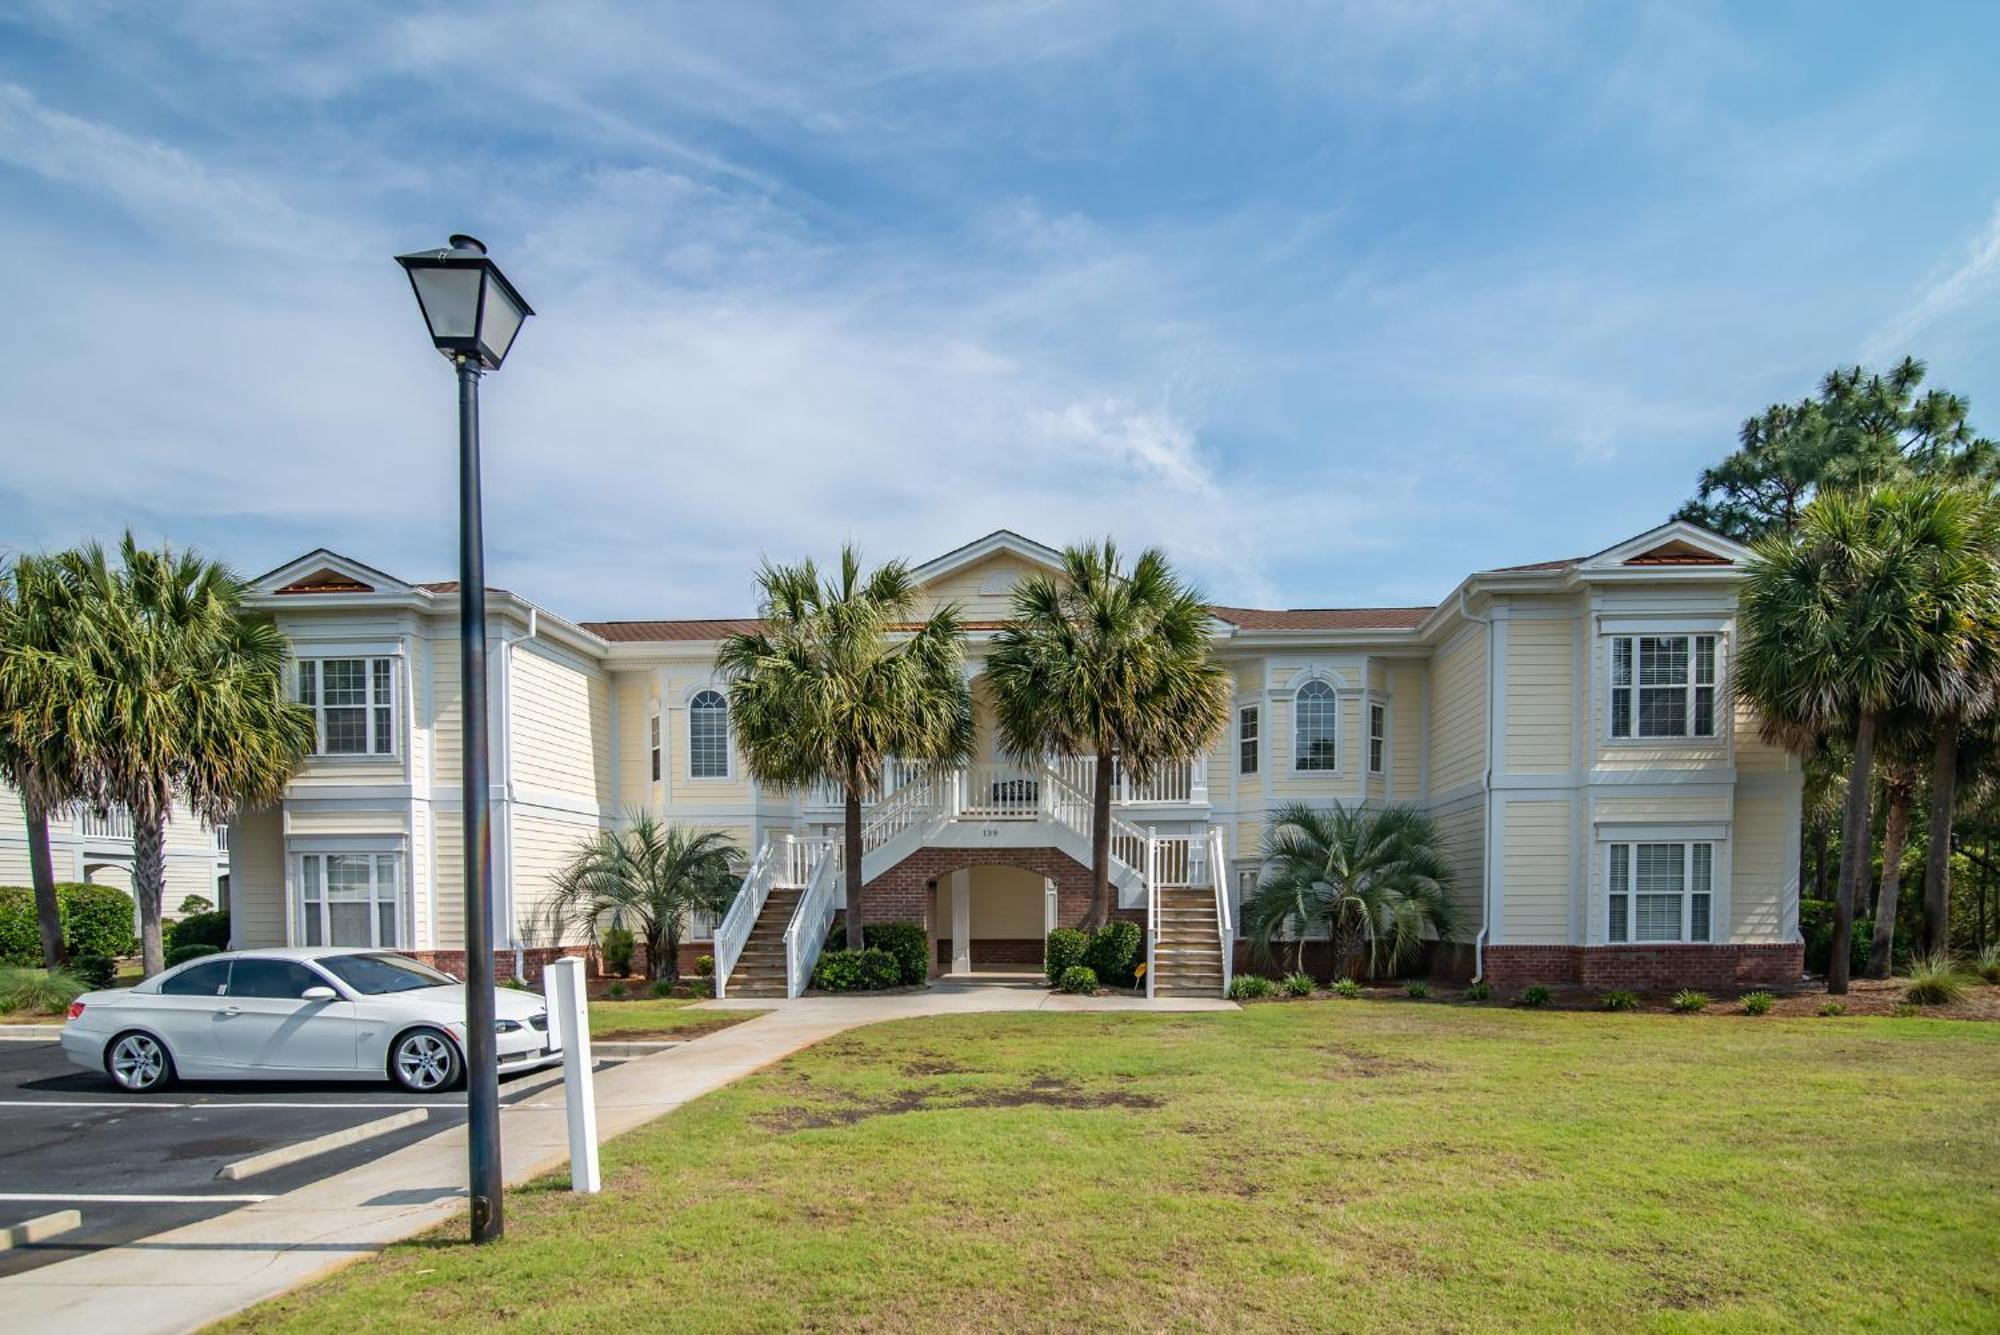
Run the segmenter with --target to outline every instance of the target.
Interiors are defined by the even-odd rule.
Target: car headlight
[[[512,1033],[520,1030],[524,1027],[520,1022],[510,1019],[501,1019],[496,1021],[496,1033]]]

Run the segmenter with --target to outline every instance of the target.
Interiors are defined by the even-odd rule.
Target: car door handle
[[[232,1004],[221,1009],[219,1013],[220,1017],[225,1018],[236,1016],[241,1013],[241,1008]]]

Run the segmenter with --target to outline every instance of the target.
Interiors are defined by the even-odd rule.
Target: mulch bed
[[[1770,989],[1776,999],[1768,1015],[1783,1017],[1817,1017],[1823,1005],[1840,1000],[1847,1016],[1893,1016],[1905,1001],[1906,979],[1853,979],[1844,998],[1827,993],[1823,979],[1815,978],[1790,990]],[[1517,1006],[1521,989],[1495,990],[1485,1002],[1466,1002],[1464,988],[1432,985],[1427,999],[1410,999],[1402,985],[1364,984],[1359,1000],[1396,1001],[1414,1005],[1459,1004],[1490,1007]],[[1916,1007],[1913,1014],[1922,1018],[2000,1021],[2000,986],[1971,980],[1958,1003]],[[1550,1001],[1539,1010],[1602,1011],[1603,990],[1552,986]],[[1710,1006],[1688,1017],[1743,1017],[1738,998],[1743,991],[1710,991]],[[1674,991],[1639,991],[1639,1005],[1633,1013],[1674,1014],[1671,1004]],[[1346,1000],[1329,991],[1319,990],[1309,999],[1322,1001]],[[1307,999],[1276,996],[1254,1004],[1279,1004]]]

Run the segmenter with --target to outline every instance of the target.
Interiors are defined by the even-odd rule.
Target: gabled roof
[[[415,587],[370,566],[326,548],[319,548],[250,580],[253,593],[272,595],[311,595],[392,592],[409,592]]]
[[[1417,627],[1434,609],[1431,605],[1402,607],[1290,609],[1268,610],[1215,605],[1209,608],[1214,616],[1243,630],[1307,631],[1318,630],[1402,630]]]
[[[1674,520],[1580,560],[1577,564],[1588,571],[1612,568],[1694,566],[1725,568],[1739,565],[1751,555],[1748,548],[1714,531],[1685,520]]]
[[[679,642],[717,640],[732,634],[757,632],[762,626],[761,619],[733,619],[640,620],[579,623],[583,628],[609,642]]]
[[[912,573],[919,582],[926,583],[1004,552],[1051,569],[1061,569],[1062,554],[1057,550],[1006,529],[999,529],[981,538],[945,553],[915,568]]]

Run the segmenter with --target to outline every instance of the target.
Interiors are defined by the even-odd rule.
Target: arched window
[[[1294,701],[1295,771],[1333,771],[1337,769],[1336,731],[1337,701],[1333,689],[1324,681],[1316,679],[1307,682],[1297,690]]]
[[[713,690],[702,690],[692,697],[689,704],[689,773],[692,778],[727,778],[729,773],[729,757],[727,703],[721,694]]]

